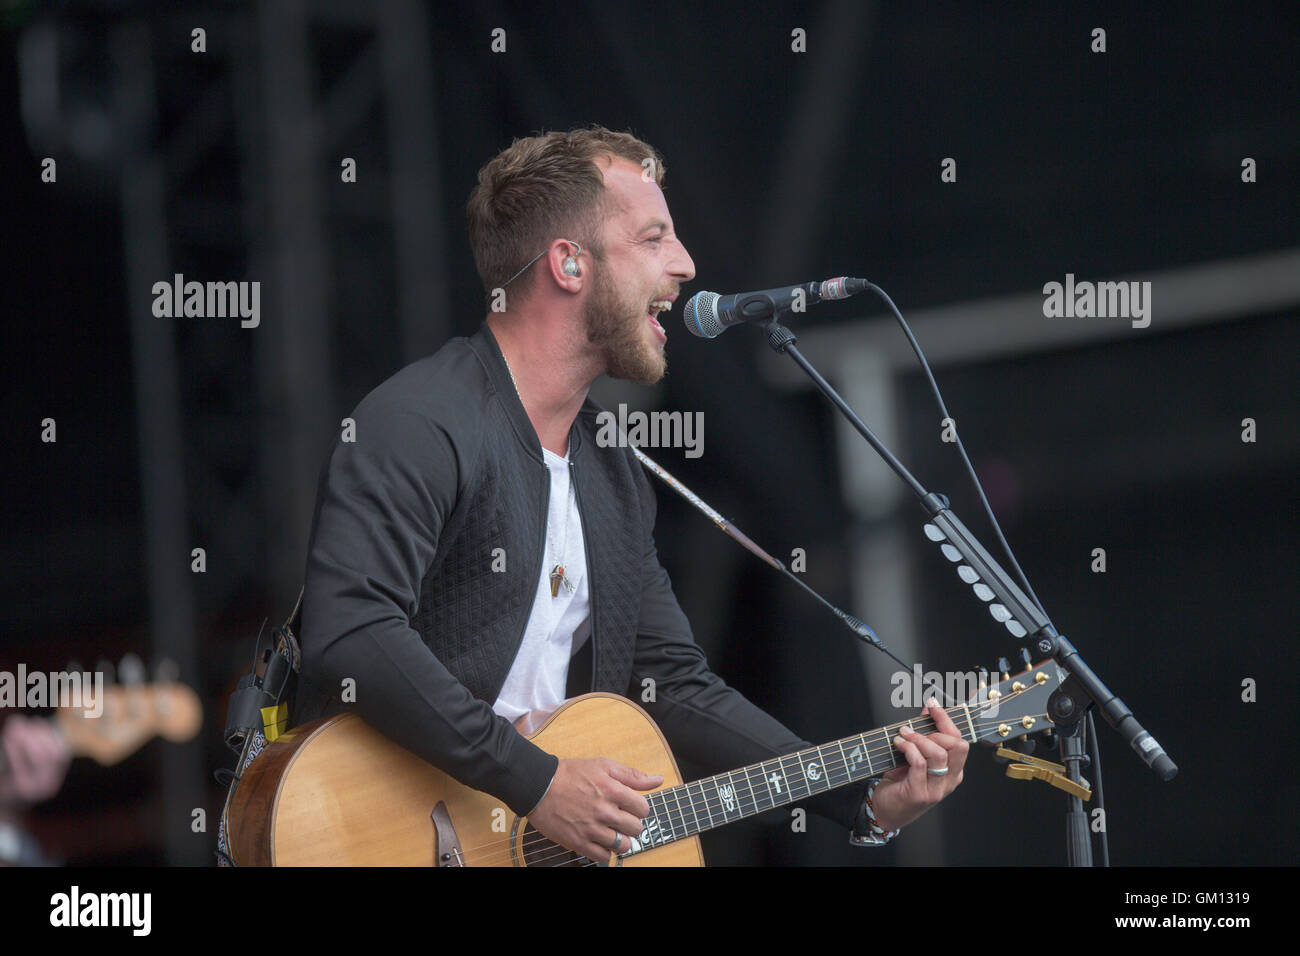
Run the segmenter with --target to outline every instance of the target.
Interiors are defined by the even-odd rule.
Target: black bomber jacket
[[[558,762],[491,710],[521,643],[544,558],[549,477],[539,444],[494,337],[485,323],[473,337],[453,339],[435,354],[401,370],[369,394],[353,412],[354,433],[335,445],[322,472],[307,561],[302,621],[302,668],[291,720],[295,725],[351,707],[379,731],[472,788],[496,795],[517,813],[526,814],[543,798]],[[596,444],[598,406],[587,400],[570,433],[570,461],[585,541],[592,617],[590,675],[578,674],[585,689],[626,694],[653,679],[655,700],[643,703],[677,755],[713,772],[730,769],[809,746],[710,672],[655,553],[655,492],[630,450]],[[860,812],[863,786],[854,785],[809,800],[809,808],[851,827]]]

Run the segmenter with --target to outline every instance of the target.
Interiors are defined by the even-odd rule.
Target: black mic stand
[[[977,597],[988,605],[991,615],[1015,637],[1033,645],[1039,654],[1052,657],[1069,676],[1048,699],[1048,715],[1059,732],[1062,756],[1070,781],[1082,783],[1081,765],[1088,760],[1083,745],[1082,730],[1088,710],[1094,706],[1163,782],[1174,778],[1178,769],[1155,739],[1139,724],[1125,704],[1108,689],[1036,603],[1030,600],[952,511],[945,496],[925,490],[796,347],[796,336],[778,320],[787,311],[773,304],[773,317],[763,324],[770,348],[791,357],[899,477],[914,491],[929,519],[924,528],[926,536],[939,545],[946,558],[958,565],[959,576],[974,589]],[[1091,840],[1081,797],[1070,795],[1067,816],[1067,855],[1069,866],[1092,866]]]

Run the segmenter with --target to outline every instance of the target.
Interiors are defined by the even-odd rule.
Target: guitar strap
[[[259,635],[252,670],[240,680],[230,700],[224,738],[231,750],[239,750],[250,732],[261,731],[269,742],[273,742],[286,727],[287,714],[292,703],[301,664],[301,653],[294,629],[300,624],[303,591],[301,589],[294,609],[286,623],[273,631],[273,645],[259,656],[257,651],[261,643]]]
[[[226,826],[229,806],[244,771],[268,743],[274,742],[285,729],[296,690],[301,664],[301,650],[296,634],[300,627],[304,589],[300,589],[294,608],[285,624],[274,629],[272,646],[259,656],[261,641],[260,633],[255,644],[253,665],[250,673],[241,678],[229,702],[224,738],[228,746],[238,754],[235,771],[219,770],[217,776],[219,781],[227,784],[228,790],[219,828],[217,852],[219,866],[235,866],[227,851]]]

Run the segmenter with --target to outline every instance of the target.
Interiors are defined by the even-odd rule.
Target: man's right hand
[[[650,775],[605,758],[591,759],[560,759],[551,786],[542,800],[528,817],[534,827],[548,838],[597,862],[605,862],[614,851],[616,834],[618,852],[627,851],[631,837],[640,836],[643,819],[649,815],[648,801],[637,792],[654,789],[663,783],[662,775]]]

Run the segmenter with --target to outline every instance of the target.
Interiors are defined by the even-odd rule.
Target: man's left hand
[[[874,792],[872,803],[877,825],[888,831],[898,829],[910,823],[952,792],[961,782],[969,746],[945,710],[932,698],[921,713],[932,716],[937,730],[930,734],[921,734],[904,725],[894,743],[907,760],[908,766],[896,768],[883,775]],[[946,768],[947,774],[931,775],[930,770],[940,771]]]
[[[65,777],[71,757],[71,750],[50,721],[13,714],[4,724],[0,734],[0,749],[5,759],[0,764],[7,764],[8,772],[0,770],[0,806],[12,803],[29,804],[44,800],[57,793]]]

